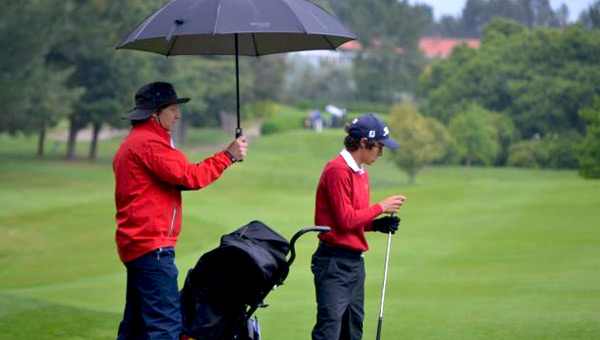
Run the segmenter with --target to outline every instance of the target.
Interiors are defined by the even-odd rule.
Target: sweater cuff
[[[371,207],[372,208],[374,213],[374,217],[375,217],[383,213],[384,212],[382,207],[378,202]]]
[[[372,220],[366,225],[365,230],[368,231],[372,231],[372,225],[373,221],[376,217],[382,213],[383,213],[383,209],[379,203],[373,204],[370,208],[373,214]]]

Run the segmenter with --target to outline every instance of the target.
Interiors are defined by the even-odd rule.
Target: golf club
[[[383,284],[382,289],[380,309],[377,331],[376,340],[380,340],[383,320],[383,316],[385,296],[387,276],[388,268],[391,243],[392,232],[388,232],[388,236],[386,256],[384,271]],[[391,216],[395,216],[392,213]]]

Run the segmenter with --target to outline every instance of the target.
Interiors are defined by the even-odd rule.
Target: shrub
[[[301,129],[307,114],[305,111],[295,109],[295,108],[287,106],[276,106],[275,114],[263,123],[260,130],[263,135],[292,130]]]
[[[277,118],[273,118],[268,120],[261,125],[260,131],[262,135],[266,135],[286,131],[295,130],[302,126],[302,120],[298,121],[295,117],[293,121],[287,119]]]
[[[268,118],[273,117],[277,109],[277,105],[273,102],[269,100],[263,101],[255,101],[244,105],[242,113],[243,113],[244,118]]]
[[[534,140],[525,140],[512,144],[509,148],[509,155],[507,161],[507,165],[513,166],[526,167],[540,167],[536,155],[536,144],[540,141]]]
[[[507,164],[512,166],[533,167],[564,169],[573,169],[578,167],[579,163],[577,158],[579,153],[576,145],[571,138],[567,139],[559,137],[555,135],[551,135],[541,139],[537,139],[525,140],[512,144],[509,149],[509,155]]]
[[[586,136],[582,143],[579,146],[579,151],[580,175],[585,178],[600,178],[600,96],[596,96],[594,106],[588,109],[581,110],[580,115],[586,122]]]

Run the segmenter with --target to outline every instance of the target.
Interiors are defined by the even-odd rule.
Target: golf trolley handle
[[[289,267],[294,261],[296,256],[295,249],[295,243],[299,237],[307,233],[312,231],[321,232],[327,232],[331,230],[331,227],[317,226],[307,227],[302,229],[295,234],[292,238],[290,242],[290,257],[287,262]],[[243,320],[247,320],[252,316],[259,306],[257,303],[248,309],[244,315]],[[283,280],[281,280],[276,283],[275,287],[279,285],[283,284]],[[267,295],[265,294],[263,298]]]
[[[293,263],[296,257],[295,246],[295,244],[298,238],[307,233],[315,231],[316,232],[327,232],[331,230],[331,228],[330,227],[322,226],[315,226],[311,227],[307,227],[302,229],[295,234],[292,238],[290,242],[290,252],[291,254],[289,260],[287,261],[289,266]]]

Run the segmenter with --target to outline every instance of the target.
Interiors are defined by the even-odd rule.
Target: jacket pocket
[[[173,209],[173,212],[171,220],[169,232],[168,231],[167,237],[171,237],[172,233],[173,233],[176,219],[177,213],[177,205],[175,205]]]

